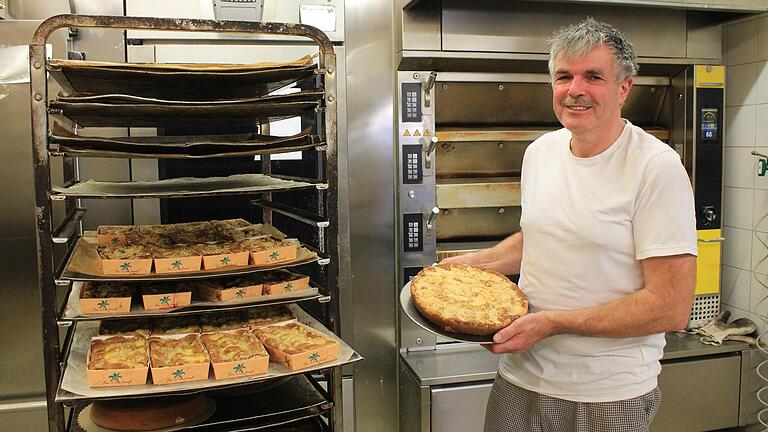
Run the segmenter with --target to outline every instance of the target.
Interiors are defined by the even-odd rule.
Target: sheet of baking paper
[[[152,310],[148,311],[143,308],[141,301],[136,301],[132,302],[130,313],[124,314],[110,314],[110,316],[122,316],[129,317],[151,315],[156,315],[159,313],[167,313],[172,316],[174,311],[193,310],[200,307],[221,306],[236,306],[261,303],[275,300],[292,299],[317,296],[318,292],[318,288],[312,287],[305,289],[293,292],[259,296],[215,302],[193,299],[191,305],[172,309],[158,310]],[[79,300],[83,282],[76,281],[73,284],[62,319],[72,319],[82,317]],[[90,317],[99,316],[91,314]]]
[[[29,45],[14,45],[10,46],[4,45],[0,45],[0,85],[5,84],[9,84],[30,83],[29,57]],[[46,44],[46,57],[50,60],[52,52],[52,44]],[[0,100],[3,97],[0,93]]]
[[[204,192],[232,192],[265,191],[289,188],[301,188],[310,186],[313,184],[300,181],[286,180],[261,174],[238,174],[226,177],[195,178],[189,177],[149,181],[119,182],[106,182],[91,180],[75,184],[69,187],[56,186],[52,188],[56,193],[73,196],[83,195],[94,196],[130,196],[138,194],[150,194],[162,196],[168,196],[178,194]]]
[[[97,243],[95,237],[81,237],[77,242],[71,257],[65,269],[64,278],[71,277],[75,279],[82,277],[102,277],[106,279],[115,279],[115,276],[104,276],[100,264],[100,259],[97,253]],[[136,278],[158,280],[177,279],[179,275],[219,275],[230,274],[235,275],[241,273],[245,270],[252,269],[268,270],[288,267],[313,261],[317,259],[317,254],[303,247],[299,247],[296,260],[284,262],[269,266],[255,266],[251,265],[238,267],[230,267],[186,273],[158,274],[154,273],[147,275],[136,276]],[[130,277],[125,277],[125,280],[130,280]]]
[[[299,321],[321,332],[331,338],[339,342],[341,346],[339,360],[330,362],[292,372],[284,364],[270,362],[268,373],[261,375],[229,380],[215,381],[211,370],[208,380],[181,384],[170,384],[159,386],[148,384],[141,386],[132,386],[113,388],[90,388],[87,383],[86,376],[87,365],[86,360],[91,338],[97,335],[99,321],[90,321],[77,323],[67,363],[62,380],[61,389],[84,397],[113,397],[168,393],[176,391],[203,389],[238,383],[258,382],[267,379],[318,370],[362,360],[361,356],[348,345],[296,305],[290,305]]]

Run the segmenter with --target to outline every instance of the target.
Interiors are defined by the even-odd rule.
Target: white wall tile
[[[736,188],[724,187],[723,204],[723,224],[726,226],[752,230],[753,206],[753,190],[745,188]]]
[[[752,222],[754,230],[762,232],[768,232],[768,191],[756,189],[753,192],[753,209]]]
[[[756,124],[758,106],[751,105],[746,106],[730,107],[726,109],[726,126],[725,147],[751,147],[755,146]]]
[[[764,190],[762,191],[768,190],[768,175],[764,176],[758,176],[758,172],[759,162],[760,157],[753,155],[754,163],[752,170],[753,170],[752,177],[753,175],[754,180],[753,184],[755,189]],[[768,147],[763,147],[757,146],[755,149],[757,152],[764,155],[768,155]]]
[[[755,128],[755,146],[759,147],[764,146],[768,147],[768,104],[764,104],[760,105],[756,105]],[[730,144],[726,144],[726,146]]]
[[[751,312],[759,315],[768,318],[768,287],[768,276],[760,274],[754,273],[750,279],[751,281],[749,306],[748,310]],[[739,305],[733,305],[737,307]]]
[[[757,325],[758,329],[758,334],[762,334],[768,331],[768,319],[758,314],[750,313],[749,318]],[[747,427],[743,430],[746,432],[762,432],[765,430],[762,426],[758,429],[751,429]],[[761,342],[765,342],[766,336],[761,339]]]
[[[757,103],[768,103],[768,62],[762,61],[757,63],[756,62],[757,68],[756,96]]]
[[[764,274],[768,274],[768,233],[753,232],[752,247],[752,264],[751,268],[755,273]]]
[[[755,187],[755,178],[756,157],[751,154],[752,148],[743,147],[725,148],[724,173],[724,186],[728,187],[751,188]]]
[[[751,257],[752,253],[752,238],[753,232],[748,230],[728,227],[723,227],[723,235],[726,239],[723,244],[722,264],[728,266],[735,267],[744,270],[750,270],[752,267]]]
[[[728,26],[726,36],[726,59],[727,65],[734,65],[757,61],[758,45],[758,20],[751,20]]]
[[[750,295],[751,281],[752,277],[751,272],[727,266],[722,266],[722,285],[721,302],[746,310],[750,310],[751,299]]]
[[[751,313],[747,310],[742,309],[734,306],[722,303],[721,306],[721,312],[727,310],[731,312],[730,316],[729,321],[740,318],[750,318]]]
[[[768,17],[764,17],[758,20],[758,55],[757,60],[768,60]]]
[[[750,63],[746,64],[726,67],[726,106],[730,106],[751,105],[756,103],[757,63]]]

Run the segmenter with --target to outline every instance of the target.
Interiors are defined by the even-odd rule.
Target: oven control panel
[[[404,227],[403,234],[403,243],[405,252],[418,252],[423,251],[423,239],[424,231],[422,214],[419,213],[415,214],[404,214],[402,218]]]
[[[422,164],[422,146],[418,145],[402,145],[402,184],[421,184],[423,179]]]
[[[422,83],[403,83],[401,91],[401,116],[402,122],[422,122]]]

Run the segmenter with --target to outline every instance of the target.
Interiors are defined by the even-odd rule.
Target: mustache
[[[594,102],[588,99],[583,97],[579,97],[573,98],[569,96],[558,103],[562,106],[574,105],[589,106],[595,106]]]

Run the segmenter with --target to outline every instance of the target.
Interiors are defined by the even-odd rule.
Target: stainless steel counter
[[[401,354],[402,359],[422,386],[431,386],[493,380],[497,371],[498,364],[500,357],[489,352],[477,345],[469,344],[458,344],[454,347],[441,347],[435,350],[406,352]],[[700,342],[698,336],[681,333],[666,333],[666,345],[662,362],[685,358],[714,355],[749,350],[749,345],[745,343],[727,341],[719,347],[704,344]]]

